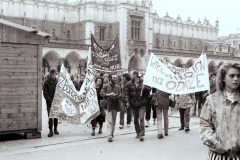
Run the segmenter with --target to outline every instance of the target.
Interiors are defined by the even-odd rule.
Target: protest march
[[[106,49],[102,48],[96,41],[92,34],[91,37],[91,48],[88,53],[86,70],[85,75],[80,85],[74,81],[74,77],[67,72],[66,68],[62,64],[61,69],[56,79],[56,71],[51,69],[50,73],[49,84],[55,84],[55,92],[52,101],[48,102],[48,98],[47,83],[44,84],[44,96],[48,104],[49,124],[49,132],[48,137],[52,137],[55,134],[59,134],[57,127],[58,120],[77,125],[85,125],[92,126],[91,136],[95,136],[98,123],[99,129],[98,134],[102,134],[103,123],[106,121],[107,129],[106,133],[108,142],[113,142],[117,116],[117,112],[120,112],[120,129],[124,129],[124,114],[127,113],[127,126],[131,126],[131,120],[133,115],[136,137],[142,142],[144,141],[145,131],[145,127],[149,126],[151,107],[156,113],[154,120],[157,119],[157,138],[161,139],[169,135],[168,128],[169,130],[168,114],[169,108],[178,108],[180,116],[180,126],[179,131],[183,130],[187,133],[191,131],[189,126],[190,117],[196,114],[196,108],[198,108],[198,115],[200,118],[200,137],[204,143],[208,143],[209,139],[213,136],[212,125],[218,127],[217,121],[226,125],[225,121],[213,116],[214,122],[209,122],[209,109],[213,109],[219,112],[218,108],[214,108],[216,104],[221,105],[228,105],[226,104],[219,104],[219,100],[215,99],[214,97],[222,98],[223,94],[229,94],[236,90],[239,86],[240,68],[239,64],[230,64],[223,65],[217,75],[209,75],[207,59],[207,55],[203,52],[192,66],[188,68],[177,67],[170,63],[161,61],[151,52],[145,73],[141,75],[138,71],[133,70],[129,73],[122,73],[119,43],[119,37],[117,36],[113,43]],[[223,130],[216,133],[223,138],[228,139],[225,135],[228,135]],[[219,153],[212,152],[211,148],[215,144],[207,144],[212,155]],[[238,154],[234,152],[227,156],[233,157]],[[228,81],[231,79],[234,80],[234,87]],[[237,125],[234,119],[229,125]],[[232,78],[226,79],[226,72]],[[227,143],[221,145],[224,147],[230,147]],[[164,130],[162,127],[162,113],[164,118],[163,122]],[[236,102],[229,97],[227,101]],[[189,114],[192,108],[194,108],[192,115]],[[146,126],[144,122],[146,113]],[[231,143],[236,142],[232,138]],[[218,79],[217,83],[214,79]],[[237,107],[233,109],[237,111]],[[231,69],[226,70],[227,67]]]

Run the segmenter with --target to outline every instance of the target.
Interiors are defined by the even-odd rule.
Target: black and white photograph
[[[60,0],[0,0],[0,160],[130,160],[134,159],[143,160],[240,160],[240,0],[223,1],[211,0],[194,1],[189,0]]]

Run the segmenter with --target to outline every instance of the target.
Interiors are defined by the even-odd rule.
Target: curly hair
[[[234,68],[240,71],[240,64],[238,63],[226,63],[222,65],[221,65],[217,72],[216,81],[216,89],[222,92],[223,92],[223,91],[225,88],[225,82],[223,81],[225,77],[227,72],[230,68]],[[239,91],[240,93],[240,86],[239,84],[237,91]]]

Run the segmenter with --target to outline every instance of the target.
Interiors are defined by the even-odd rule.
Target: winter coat
[[[50,108],[53,100],[56,88],[57,83],[57,79],[53,80],[53,82],[50,78],[48,79],[44,82],[43,93],[45,100],[46,98],[47,107]]]
[[[157,105],[158,103],[157,107],[160,107],[162,109],[169,109],[169,97],[171,94],[164,92],[160,90],[157,90],[155,94],[156,94],[157,100]]]
[[[202,109],[200,117],[200,137],[205,145],[207,145],[211,151],[214,151],[219,153],[223,153],[229,150],[240,150],[240,115],[239,117],[240,111],[240,99],[239,94],[235,95],[233,101],[229,100],[226,96],[226,92],[223,93],[218,91],[206,97],[206,101]]]
[[[177,108],[181,108],[184,109],[189,108],[195,105],[196,101],[194,94],[184,94],[182,95],[177,95],[175,96],[176,104]]]
[[[119,100],[121,96],[121,90],[119,86],[120,85],[114,84],[105,83],[102,88],[100,92],[100,96],[102,96],[105,101],[106,99],[107,103],[107,110],[110,111],[114,109],[118,111],[120,111]],[[111,97],[113,96],[108,97],[105,95],[110,93],[113,92],[118,95],[115,97]]]
[[[132,108],[140,108],[145,106],[146,107],[149,102],[149,97],[151,89],[151,87],[145,86],[143,86],[141,81],[140,80],[138,85],[137,87],[133,79],[126,84],[125,95],[125,99],[126,103],[129,103]]]

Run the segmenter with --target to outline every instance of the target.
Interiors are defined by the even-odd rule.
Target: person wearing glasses
[[[227,63],[222,65],[219,69],[217,73],[216,82],[216,93],[211,94],[207,97],[200,116],[200,137],[202,140],[204,145],[207,145],[209,149],[209,160],[221,159],[238,160],[240,159],[240,97],[240,64],[236,63],[235,64]]]

